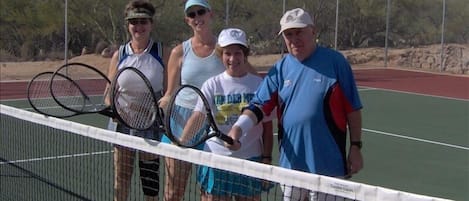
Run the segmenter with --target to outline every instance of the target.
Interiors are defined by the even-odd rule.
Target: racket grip
[[[233,139],[230,137],[226,135],[222,134],[219,136],[220,138],[221,139],[227,143],[231,145],[235,144],[234,143]]]

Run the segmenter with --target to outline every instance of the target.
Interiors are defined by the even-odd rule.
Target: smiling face
[[[208,9],[204,7],[200,6],[191,6],[191,7],[187,9],[185,16],[185,20],[188,25],[190,26],[195,30],[201,30],[205,28],[205,27],[209,27],[211,22],[213,13]]]
[[[234,77],[240,77],[244,76],[248,72],[246,67],[247,55],[245,54],[245,50],[243,50],[243,46],[238,44],[233,44],[222,48],[221,53],[222,62],[226,68],[226,72],[230,75]]]
[[[151,19],[147,18],[134,18],[128,20],[128,30],[133,39],[140,40],[145,40],[149,39],[151,33],[152,27],[153,24]]]
[[[149,40],[153,25],[153,17],[155,14],[155,9],[153,5],[149,1],[141,0],[134,0],[129,2],[124,10],[125,24],[129,33],[131,37],[131,40],[145,42],[145,40]]]

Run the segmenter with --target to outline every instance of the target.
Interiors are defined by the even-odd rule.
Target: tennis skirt
[[[266,182],[260,179],[247,176],[235,173],[212,168],[205,166],[199,166],[197,174],[197,181],[201,186],[201,190],[209,194],[220,196],[252,196],[259,195],[263,191],[267,191],[274,186],[272,184],[266,185]],[[255,161],[260,161],[262,157],[254,157],[246,160]]]

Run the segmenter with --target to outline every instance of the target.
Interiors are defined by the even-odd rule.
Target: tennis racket
[[[71,111],[64,108],[57,103],[51,95],[50,86],[51,79],[55,72],[42,72],[33,77],[28,84],[27,91],[27,98],[29,103],[34,110],[39,113],[47,116],[51,116],[61,118],[65,118],[75,116],[76,112]],[[71,79],[57,72],[56,77],[61,77],[59,78],[64,80]]]
[[[157,105],[158,98],[155,93],[151,84],[151,83],[141,71],[134,67],[126,67],[119,70],[116,75],[111,86],[111,105],[117,119],[128,127],[139,130],[146,130],[150,128],[155,124],[161,128],[163,128],[162,115],[161,109]]]
[[[189,148],[193,148],[200,145],[210,138],[217,137],[229,144],[233,144],[233,139],[230,137],[222,133],[218,128],[213,117],[209,102],[203,94],[197,87],[189,85],[182,85],[171,98],[165,117],[166,133],[169,139],[178,146]]]
[[[110,82],[106,75],[94,67],[81,63],[68,63],[58,68],[52,76],[50,83],[50,92],[53,98],[60,106],[77,114],[100,113],[107,115],[111,115],[110,106],[106,105],[104,101],[103,93],[106,87]],[[64,75],[66,76],[59,76]]]

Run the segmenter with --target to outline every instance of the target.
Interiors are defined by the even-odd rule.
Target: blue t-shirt
[[[267,115],[273,110],[272,101],[277,105],[277,114],[279,119],[280,155],[279,163],[281,167],[330,176],[341,176],[346,175],[346,155],[345,151],[346,139],[346,114],[362,108],[361,103],[350,65],[341,53],[317,45],[316,51],[302,62],[298,61],[294,56],[288,54],[273,66],[265,78],[251,103],[262,105],[263,110]]]

